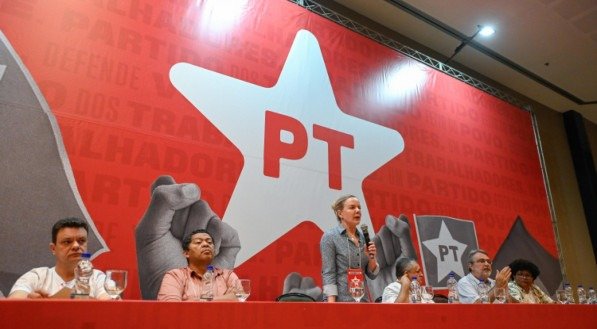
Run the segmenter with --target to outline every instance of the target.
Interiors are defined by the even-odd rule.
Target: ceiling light
[[[481,26],[480,29],[479,34],[486,37],[489,36],[493,35],[495,32],[495,30],[490,26]]]
[[[477,30],[472,36],[464,38],[460,44],[454,51],[452,55],[444,62],[444,64],[448,64],[465,46],[469,43],[479,34],[483,35],[484,36],[489,36],[495,33],[495,31],[492,27],[488,26],[485,26],[477,25]]]

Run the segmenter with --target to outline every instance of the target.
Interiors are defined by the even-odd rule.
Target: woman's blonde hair
[[[350,198],[356,198],[356,196],[349,194],[348,195],[344,195],[335,200],[331,206],[331,207],[334,212],[334,214],[340,223],[341,219],[338,214],[339,211],[343,209],[345,201]]]

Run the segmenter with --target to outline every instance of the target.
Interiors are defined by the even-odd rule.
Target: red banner
[[[318,245],[323,231],[338,224],[329,206],[339,194],[357,194],[363,207],[363,220],[379,231],[387,215],[442,215],[474,221],[479,246],[494,256],[519,216],[530,234],[554,257],[558,257],[530,114],[285,0],[185,1],[29,1],[7,0],[0,3],[0,29],[36,82],[58,123],[80,196],[109,252],[100,254],[93,262],[99,269],[122,268],[131,271],[126,298],[140,298],[134,229],[150,203],[150,185],[158,175],[169,174],[178,182],[194,182],[201,188],[201,196],[221,219],[237,230],[242,246],[236,260],[236,274],[253,280],[252,300],[272,300],[281,293],[285,276],[294,271],[313,278],[321,285],[321,258]],[[416,233],[411,220],[411,236],[418,248]],[[48,231],[55,217],[47,222]]]

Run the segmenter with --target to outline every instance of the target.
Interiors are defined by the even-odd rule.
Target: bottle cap
[[[81,256],[83,258],[89,258],[91,257],[91,253],[85,252],[83,252]]]
[[[210,271],[214,271],[214,267],[212,265],[208,265],[207,270]]]

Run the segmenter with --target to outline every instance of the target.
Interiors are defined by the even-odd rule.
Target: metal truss
[[[343,26],[353,31],[365,36],[420,62],[474,87],[527,111],[530,111],[531,107],[526,103],[511,95],[480,80],[470,76],[440,61],[420,52],[402,44],[395,40],[337,13],[326,7],[311,0],[288,0],[308,10]]]

